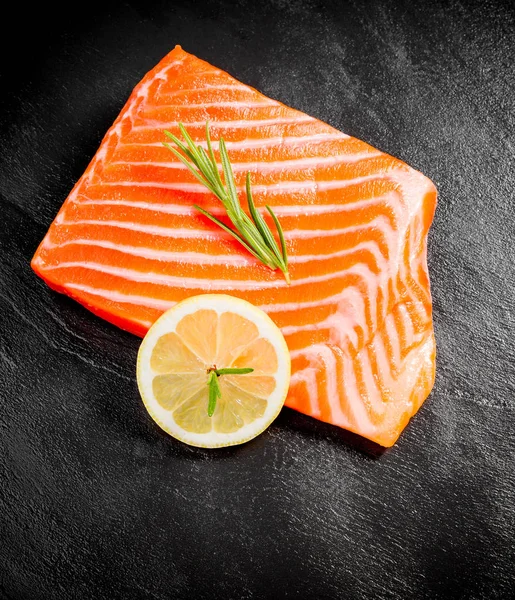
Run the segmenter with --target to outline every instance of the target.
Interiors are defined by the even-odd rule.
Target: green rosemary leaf
[[[206,170],[208,174],[209,172],[210,178],[216,181],[215,173],[218,173],[217,168],[213,169],[213,165],[210,158],[207,154],[205,150],[202,146],[198,145],[197,148],[199,156],[199,164],[202,166],[201,169],[204,173]]]
[[[272,210],[270,206],[266,205],[266,208],[270,214],[276,226],[280,240],[283,258],[286,268],[288,264],[288,260],[285,240],[283,231],[281,226],[275,214]]]
[[[263,262],[263,257],[247,244],[242,236],[233,230],[213,215],[199,206],[194,204],[194,208],[200,212],[205,216],[215,223],[220,227],[230,234],[242,245],[251,253],[254,257]]]
[[[164,132],[182,151],[191,159],[193,159],[193,156],[188,148],[173,134],[169,131],[165,130]],[[163,142],[163,146],[164,145],[170,149],[172,148],[168,144]]]
[[[253,199],[250,182],[250,173],[247,173],[246,183],[247,203],[248,201],[249,210],[256,225],[256,226],[270,249],[279,260],[282,258],[277,243],[270,230],[267,224],[264,220],[262,216],[256,208]]]
[[[211,371],[209,375],[208,382],[209,391],[208,398],[208,416],[211,417],[213,416],[216,406],[217,399],[221,398],[221,392],[218,383],[218,377],[214,371]]]
[[[237,192],[231,165],[229,159],[223,137],[219,141],[219,148],[224,176],[227,189],[228,195],[231,200],[235,214],[241,214],[242,211]]]
[[[197,147],[195,143],[187,131],[182,123],[179,123],[179,128],[182,134],[188,145],[190,152],[194,155],[197,160],[198,158],[198,151]]]
[[[216,175],[219,186],[222,191],[223,189],[223,183],[219,173],[216,158],[212,147],[210,134],[209,129],[209,123],[210,122],[206,121],[206,139],[208,150],[209,155],[211,160],[213,171]]]
[[[252,372],[255,370],[252,368],[224,368],[220,369],[216,369],[215,372],[218,376],[222,375],[235,374],[247,374]]]

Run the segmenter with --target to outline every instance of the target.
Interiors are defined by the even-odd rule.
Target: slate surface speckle
[[[515,256],[513,241],[515,234],[515,10],[512,2],[290,0],[177,2],[128,0],[59,7],[14,5],[2,29],[16,31],[16,45],[3,35],[0,116],[0,598],[9,600],[222,599],[507,599],[515,596]],[[384,452],[352,435],[286,409],[264,434],[245,446],[214,452],[188,448],[166,436],[149,418],[140,402],[134,376],[138,339],[105,323],[72,301],[49,290],[30,270],[29,262],[44,233],[137,81],[177,43],[256,88],[401,158],[430,177],[439,188],[439,203],[428,246],[438,352],[436,388],[393,448]]]

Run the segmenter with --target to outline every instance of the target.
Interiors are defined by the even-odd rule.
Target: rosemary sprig
[[[181,122],[179,128],[185,140],[185,144],[169,131],[164,132],[182,152],[178,151],[167,142],[163,142],[204,186],[208,188],[222,203],[234,228],[234,230],[207,211],[195,204],[196,209],[236,239],[251,254],[272,270],[280,269],[283,273],[287,284],[290,284],[287,253],[283,230],[276,216],[270,206],[265,205],[277,229],[280,242],[279,246],[266,222],[255,206],[251,191],[250,172],[246,175],[246,194],[250,217],[241,207],[229,158],[223,137],[219,139],[219,148],[224,182],[219,172],[211,141],[208,121],[206,121],[206,131],[207,153],[201,145],[196,145]]]
[[[217,400],[221,398],[221,392],[218,380],[219,376],[233,374],[247,374],[253,372],[254,368],[226,368],[218,369],[214,368],[209,370],[209,375],[207,384],[209,388],[208,413],[209,418],[213,416],[216,406]]]

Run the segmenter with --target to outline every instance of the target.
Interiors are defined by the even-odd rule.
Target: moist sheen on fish
[[[68,195],[31,261],[32,268],[53,289],[72,297],[100,317],[141,337],[164,310],[186,297],[203,293],[227,293],[247,300],[265,310],[282,330],[292,354],[292,379],[286,405],[308,415],[356,433],[385,447],[392,446],[433,388],[435,372],[435,343],[432,320],[432,305],[426,257],[427,237],[437,202],[436,186],[425,176],[399,160],[308,115],[265,96],[212,65],[175,46],[136,86],[87,167]],[[197,143],[204,146],[207,119],[216,153],[220,136],[225,140],[244,207],[245,174],[250,171],[254,199],[260,211],[268,203],[279,218],[285,233],[291,282],[288,287],[280,271],[272,271],[247,253],[236,241],[193,208],[195,203],[225,220],[221,204],[164,145],[166,129],[180,136],[178,122],[182,122]]]

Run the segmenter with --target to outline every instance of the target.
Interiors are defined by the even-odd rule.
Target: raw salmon
[[[437,194],[433,182],[407,164],[257,91],[177,46],[140,80],[92,160],[66,199],[31,261],[33,269],[53,289],[72,297],[94,313],[141,337],[162,312],[180,300],[204,292],[222,292],[245,298],[266,311],[282,329],[293,358],[291,387],[286,405],[315,418],[349,430],[387,447],[392,445],[433,388],[435,369],[435,344],[432,321],[432,305],[426,259],[427,234],[436,208]],[[182,122],[195,140],[204,144],[206,119],[214,141],[224,137],[245,207],[244,180],[249,170],[257,207],[271,204],[285,231],[292,284],[288,287],[280,271],[272,271],[250,255],[236,241],[193,208],[195,203],[222,218],[222,206],[163,145],[165,128],[179,136],[178,122]]]

